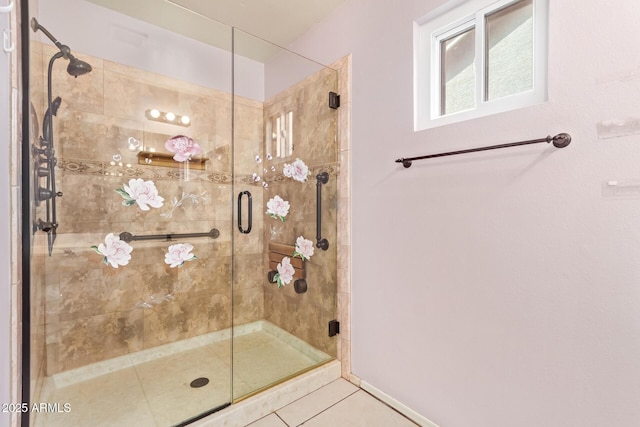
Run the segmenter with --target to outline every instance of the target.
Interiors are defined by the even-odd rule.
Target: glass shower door
[[[231,29],[161,0],[154,5],[183,25],[204,28],[223,37],[220,48],[183,35],[188,29],[168,30],[145,22],[145,16],[130,16],[81,0],[40,0],[30,46],[32,157],[31,162],[32,191],[33,255],[31,262],[31,402],[60,402],[61,412],[30,413],[32,426],[111,425],[166,426],[179,424],[231,403],[232,250]],[[57,48],[53,34],[69,47]],[[69,10],[74,10],[74,25],[69,25]]]
[[[330,92],[337,92],[337,71],[307,59],[234,28],[234,109],[233,149],[235,221],[233,247],[233,399],[237,401],[331,360],[336,357],[336,337],[328,335],[328,323],[335,318],[337,281],[336,256],[336,222],[338,158],[336,110],[329,107]]]

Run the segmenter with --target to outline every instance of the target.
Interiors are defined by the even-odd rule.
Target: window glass
[[[446,125],[535,105],[547,100],[548,0],[449,0],[446,5],[433,11],[416,22],[414,44],[414,130],[421,130]]]
[[[475,56],[475,28],[471,28],[440,42],[441,62],[441,114],[444,115],[475,108],[475,72],[474,68]]]
[[[522,0],[486,16],[485,20],[486,42],[485,46],[486,52],[485,101],[496,99],[528,91],[533,89],[533,9],[532,0]]]

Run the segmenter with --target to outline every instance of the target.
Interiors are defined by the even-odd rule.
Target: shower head
[[[60,43],[47,29],[40,25],[36,18],[32,18],[30,24],[31,27],[34,32],[41,31],[56,45],[62,54],[62,57],[70,61],[66,71],[71,75],[75,77],[86,74],[92,71],[92,67],[87,62],[79,60],[72,55],[69,47]]]
[[[86,74],[92,71],[91,65],[84,61],[78,59],[69,53],[69,63],[67,68],[67,72],[71,75],[75,77]]]

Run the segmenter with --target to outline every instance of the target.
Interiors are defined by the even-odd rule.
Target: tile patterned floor
[[[248,427],[295,427],[299,426],[312,427],[413,427],[417,425],[388,406],[352,384],[343,379],[339,379],[324,387],[247,426]]]

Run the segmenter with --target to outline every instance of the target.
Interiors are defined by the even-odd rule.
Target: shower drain
[[[209,379],[204,377],[201,377],[194,380],[190,383],[190,386],[193,388],[199,388],[204,386],[208,384],[209,383]]]

